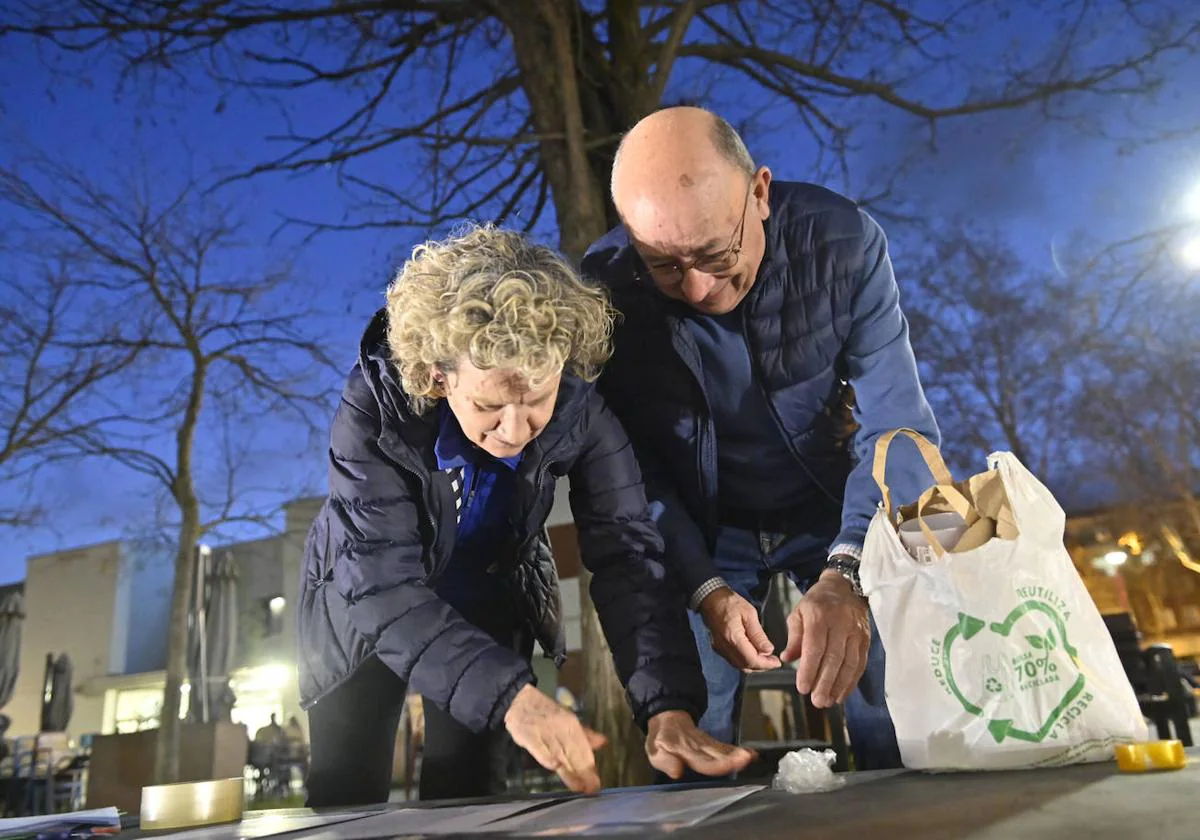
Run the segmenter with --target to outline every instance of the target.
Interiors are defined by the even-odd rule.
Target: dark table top
[[[907,840],[1027,840],[1050,837],[1180,840],[1200,838],[1200,750],[1189,750],[1190,765],[1182,770],[1123,775],[1112,762],[1043,770],[978,773],[932,774],[905,771],[850,774],[846,787],[826,794],[796,795],[770,790],[751,795],[716,817],[673,836],[699,840],[745,836],[765,840],[802,837]]]
[[[1042,770],[936,774],[907,771],[884,771],[846,774],[846,785],[828,793],[795,795],[769,789],[754,793],[696,826],[669,832],[647,827],[610,834],[587,834],[591,837],[656,837],[677,840],[781,840],[797,838],[872,840],[1022,840],[1061,836],[1088,840],[1148,838],[1155,840],[1193,840],[1200,837],[1200,749],[1191,749],[1189,766],[1181,770],[1122,775],[1112,762]],[[321,832],[326,840],[339,834],[335,824]],[[311,832],[282,835],[298,840]],[[139,836],[137,832],[122,832],[124,840]],[[494,837],[534,836],[492,833]]]

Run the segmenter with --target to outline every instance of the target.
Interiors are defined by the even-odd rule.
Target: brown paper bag
[[[927,489],[916,503],[900,507],[898,525],[914,519],[918,520],[924,534],[938,556],[947,552],[924,523],[924,516],[942,512],[953,512],[963,517],[968,528],[949,553],[965,551],[981,546],[996,535],[995,521],[982,513],[972,499],[971,494],[953,484],[947,485],[940,484]]]
[[[916,431],[898,428],[882,435],[876,445],[873,474],[882,494],[889,523],[895,528],[907,521],[917,520],[926,539],[939,557],[947,553],[960,553],[978,548],[993,538],[1011,540],[1017,537],[1017,528],[1002,480],[998,472],[992,469],[975,475],[964,481],[955,482],[938,449]],[[887,451],[892,441],[900,433],[913,440],[935,479],[935,484],[924,491],[917,501],[893,510],[891,494],[886,482]],[[952,511],[963,517],[968,529],[949,552],[940,543],[925,523],[925,516]]]

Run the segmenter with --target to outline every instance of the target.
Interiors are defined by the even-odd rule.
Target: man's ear
[[[753,191],[756,209],[760,219],[765,220],[770,216],[769,191],[773,176],[770,169],[762,165],[755,173]]]

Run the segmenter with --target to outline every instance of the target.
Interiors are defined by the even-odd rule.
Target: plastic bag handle
[[[881,492],[886,513],[889,523],[893,518],[893,510],[891,492],[886,482],[886,469],[888,452],[890,445],[896,436],[902,434],[910,438],[916,445],[926,465],[933,476],[935,485],[953,485],[953,478],[938,449],[923,436],[914,430],[906,428],[901,428],[886,432],[876,441],[872,475]]]

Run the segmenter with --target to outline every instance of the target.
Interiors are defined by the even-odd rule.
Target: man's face
[[[457,369],[443,374],[443,386],[448,404],[468,440],[496,458],[505,458],[517,456],[548,424],[554,409],[561,380],[561,373],[534,391],[529,389],[514,371],[503,369],[480,369],[464,358],[458,362]]]
[[[740,303],[754,283],[765,250],[764,220],[769,216],[768,191],[771,172],[763,166],[749,181],[742,172],[726,171],[713,184],[703,184],[659,198],[664,193],[635,197],[624,215],[626,227],[655,287],[666,296],[686,303],[698,311],[713,315],[728,313]]]

